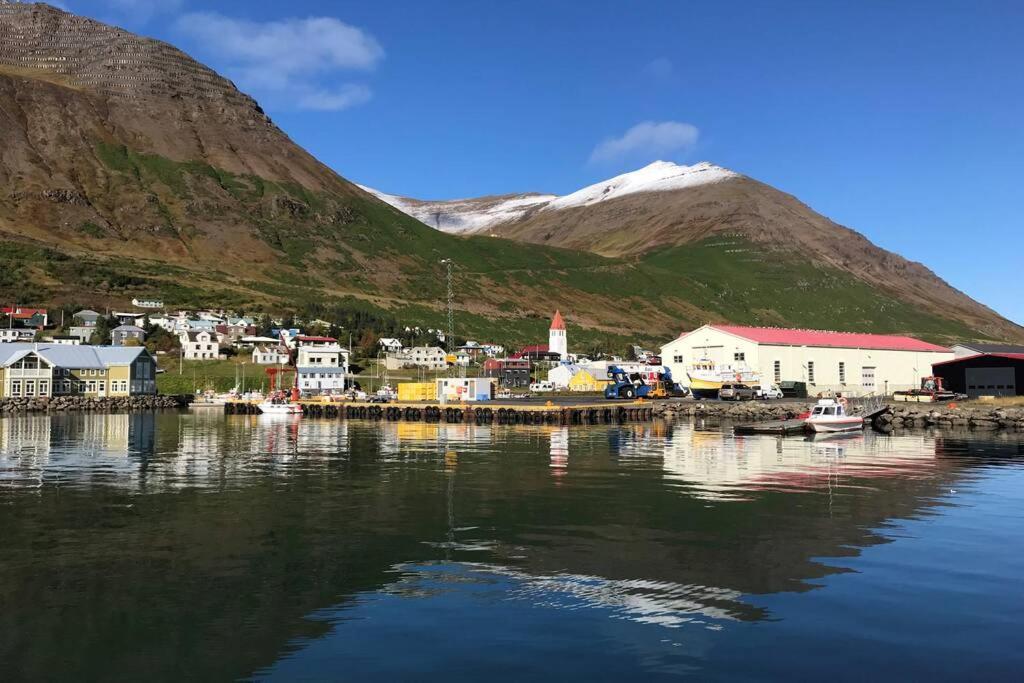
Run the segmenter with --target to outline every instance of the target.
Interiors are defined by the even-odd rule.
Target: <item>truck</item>
[[[921,378],[921,387],[917,389],[893,392],[893,401],[908,402],[937,402],[957,400],[966,397],[944,389],[943,378],[935,376],[930,376]]]
[[[610,381],[603,392],[606,399],[662,398],[687,395],[687,391],[674,382],[670,370],[666,368],[664,372],[658,374],[658,379],[649,384],[640,373],[628,373],[620,367],[612,365],[608,369],[608,377]]]

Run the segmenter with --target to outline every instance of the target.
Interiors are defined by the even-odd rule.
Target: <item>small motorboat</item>
[[[847,403],[845,398],[837,399],[820,399],[817,404],[812,410],[810,415],[805,421],[805,425],[808,430],[818,433],[833,433],[859,431],[863,429],[864,423],[863,417],[848,415],[846,409]]]
[[[290,400],[288,396],[285,392],[276,392],[258,404],[257,404],[262,414],[267,415],[301,415],[303,412],[301,405]]]

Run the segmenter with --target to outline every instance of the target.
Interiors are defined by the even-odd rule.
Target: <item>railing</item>
[[[880,412],[885,409],[886,405],[885,396],[873,394],[869,394],[865,396],[849,399],[848,406],[850,414],[868,416]]]
[[[9,377],[14,378],[43,379],[50,379],[52,375],[50,368],[12,368],[7,368],[7,373]]]

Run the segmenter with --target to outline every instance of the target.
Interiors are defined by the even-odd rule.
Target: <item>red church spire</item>
[[[565,330],[566,328],[565,323],[560,313],[560,311],[556,310],[549,330]]]

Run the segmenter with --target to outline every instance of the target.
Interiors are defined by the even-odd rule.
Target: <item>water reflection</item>
[[[414,645],[435,629],[466,632],[466,623],[499,639],[520,626],[585,661],[643,661],[646,672],[691,670],[714,651],[713,644],[750,624],[773,624],[789,615],[793,603],[767,602],[762,597],[808,594],[851,570],[853,559],[874,546],[891,542],[896,520],[930,520],[956,504],[949,491],[970,489],[995,466],[1014,469],[1021,439],[928,433],[815,441],[732,435],[665,424],[579,427],[518,427],[148,414],[20,416],[0,419],[0,523],[6,543],[0,569],[0,660],[11,664],[14,678],[235,678],[259,671],[288,678],[300,662],[309,678],[331,678],[313,644],[348,654],[351,671],[374,671],[355,645],[392,657],[364,640],[370,632],[384,644],[402,636],[410,661],[468,654],[458,640],[432,650]],[[77,643],[74,656],[59,657],[69,640]]]

